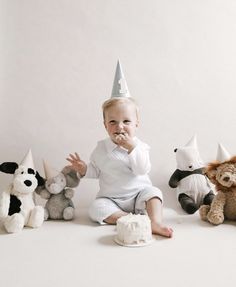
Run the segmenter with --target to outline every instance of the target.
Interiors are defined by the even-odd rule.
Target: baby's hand
[[[79,172],[79,173],[81,177],[85,175],[87,170],[87,166],[85,162],[81,160],[78,154],[76,152],[73,156],[73,154],[69,154],[69,157],[65,159],[71,163],[71,167],[76,171]]]
[[[132,138],[126,133],[122,133],[124,134],[120,134],[116,136],[116,141],[118,145],[128,150],[128,154],[129,153],[133,150],[135,146],[135,142],[134,142],[133,138]]]

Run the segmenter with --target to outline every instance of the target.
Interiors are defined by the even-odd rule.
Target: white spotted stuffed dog
[[[14,174],[12,184],[8,185],[10,186],[0,194],[0,218],[2,221],[5,228],[8,233],[14,233],[18,232],[22,230],[24,226],[35,228],[41,226],[44,220],[44,211],[43,207],[35,205],[33,197],[33,194],[37,186],[44,184],[44,180],[40,176],[38,172],[34,168],[33,161],[31,151],[29,151],[19,166],[16,162],[5,162],[0,165],[0,171],[7,173]]]

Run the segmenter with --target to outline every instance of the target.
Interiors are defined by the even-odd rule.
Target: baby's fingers
[[[76,158],[79,162],[81,160],[78,154],[77,153],[76,151],[75,154]]]
[[[120,142],[122,139],[121,135],[117,135],[116,137],[116,141]]]
[[[122,136],[123,140],[125,140],[126,141],[130,139],[130,136],[126,133],[125,132],[123,136],[122,134],[123,138]]]
[[[125,134],[121,134],[123,135],[120,135],[121,139],[122,140],[126,140],[127,138]]]
[[[71,154],[69,154],[70,158],[76,161],[77,159],[77,157],[75,155]]]
[[[66,158],[66,160],[73,164],[74,162],[74,160],[69,158]]]

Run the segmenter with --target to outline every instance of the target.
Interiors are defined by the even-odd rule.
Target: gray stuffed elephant
[[[44,220],[52,219],[57,220],[61,219],[66,220],[72,220],[74,217],[74,205],[71,199],[74,195],[74,191],[75,190],[71,189],[77,187],[80,181],[78,174],[74,170],[67,166],[63,168],[61,172],[58,172],[52,169],[44,162],[44,167],[46,178],[45,183],[43,187],[42,186],[36,189],[36,193],[40,195],[43,198],[47,200],[45,207],[45,213]]]

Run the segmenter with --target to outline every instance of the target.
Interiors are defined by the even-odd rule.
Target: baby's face
[[[106,129],[111,139],[114,143],[118,143],[116,141],[117,136],[121,134],[125,134],[132,138],[134,137],[136,130],[138,126],[138,121],[137,117],[136,108],[133,104],[129,104],[119,103],[114,106],[109,107],[105,112],[104,117],[105,115],[104,124]]]

